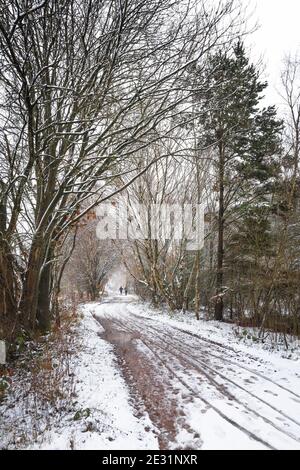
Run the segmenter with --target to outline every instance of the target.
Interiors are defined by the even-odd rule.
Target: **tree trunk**
[[[51,323],[50,293],[51,289],[51,271],[52,271],[50,262],[44,268],[41,274],[39,282],[38,294],[37,315],[37,321],[39,330],[44,333],[50,329]]]
[[[194,278],[197,267],[197,252],[194,258],[192,269],[191,269],[187,284],[186,285],[183,296],[183,305],[182,305],[184,313],[187,309],[188,311],[189,303],[189,294],[192,284],[193,278]]]
[[[97,297],[97,288],[93,285],[91,285],[89,289],[89,295],[90,301],[96,301]]]
[[[2,182],[0,188],[1,189],[0,210],[0,339],[10,340],[12,338],[15,322],[17,310],[17,302],[16,298],[17,294],[16,289],[13,263],[12,256],[9,250],[9,246],[5,238],[7,213],[6,210],[6,199],[4,196],[5,186]]]
[[[195,289],[195,309],[196,319],[199,320],[200,320],[200,251],[199,249],[196,255],[196,270]]]
[[[11,340],[14,334],[14,329],[17,311],[16,286],[15,287],[14,271],[12,263],[11,254],[8,252],[6,243],[0,232],[0,339]]]
[[[44,252],[42,236],[36,236],[36,239],[33,241],[29,257],[28,264],[23,286],[23,291],[20,305],[20,309],[24,326],[29,330],[33,330],[36,328],[37,318],[37,312],[39,293],[39,288],[40,276],[44,258]]]
[[[217,298],[215,306],[215,320],[219,321],[223,321],[223,307],[224,309],[222,292],[223,286],[223,269],[224,247],[224,172],[225,162],[224,145],[222,139],[220,139],[219,148],[219,199],[218,222],[218,234],[217,257],[217,264],[216,287],[216,296]]]

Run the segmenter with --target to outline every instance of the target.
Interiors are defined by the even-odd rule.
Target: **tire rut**
[[[286,436],[300,443],[300,439],[290,432],[283,429],[268,418],[246,405],[223,386],[214,380],[212,376],[207,373],[204,369],[190,360],[190,355],[181,349],[175,348],[174,345],[166,341],[165,338],[160,338],[164,343],[172,347],[172,355],[177,357],[178,360],[192,367],[199,372],[221,393],[227,398],[239,404],[243,408],[258,418],[260,418],[267,424]],[[290,417],[271,405],[242,387],[216,370],[211,368],[207,364],[202,362],[200,366],[203,366],[214,374],[219,376],[236,387],[241,389],[248,394],[261,402],[295,424],[299,426],[299,423]],[[157,344],[157,341],[152,341],[148,339],[147,342],[143,341],[145,345],[149,346],[148,342],[153,345],[170,354],[171,351],[163,346]],[[119,321],[118,323],[120,327],[129,329],[128,323],[125,325]],[[184,360],[178,353],[178,349],[182,355],[183,354],[189,358]],[[158,339],[157,333],[155,339]],[[199,358],[196,359],[199,363]],[[202,396],[198,395],[203,400]]]

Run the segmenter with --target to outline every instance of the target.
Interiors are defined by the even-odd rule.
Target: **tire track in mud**
[[[187,356],[189,360],[193,360],[199,363],[199,364],[233,385],[249,395],[253,398],[256,399],[276,412],[293,423],[300,427],[300,422],[296,420],[284,412],[254,393],[247,389],[209,365],[208,364],[204,357],[204,353],[199,356],[194,356],[194,349],[189,344],[183,343],[180,339],[172,337],[172,343],[166,341],[166,337],[170,340],[170,336],[152,325],[151,327],[155,332],[155,338],[158,338],[157,334],[164,335],[159,337],[162,341],[172,347],[175,351],[179,351],[183,354]],[[209,352],[209,356],[219,359],[219,356],[215,356],[213,353]],[[181,347],[187,348],[193,352],[188,352]],[[174,342],[176,342],[178,346],[174,347]],[[296,438],[300,443],[300,438],[296,437]],[[226,364],[226,360],[221,361]]]
[[[128,322],[125,325],[117,320],[110,318],[99,318],[95,317],[107,332],[111,329],[111,325],[115,325],[116,329],[121,328],[118,333],[126,332],[132,335],[132,339],[139,339],[152,353],[162,365],[169,373],[174,378],[183,385],[185,389],[189,391],[191,395],[199,400],[209,408],[215,411],[220,417],[240,431],[252,439],[258,442],[269,449],[275,449],[272,445],[243,426],[228,416],[195,391],[193,387],[180,377],[174,369],[168,365],[165,359],[163,359],[151,345],[151,340],[142,339],[140,334],[136,332],[136,330],[129,327]],[[173,408],[171,411],[171,416],[173,423],[168,422],[163,428],[167,428],[167,435],[171,434],[167,437],[171,437],[173,441],[176,441],[176,434],[177,428],[176,418],[178,418],[176,411],[176,403],[173,403]],[[160,416],[156,413],[153,414],[150,403],[150,410],[146,402],[146,408],[155,425],[161,425],[161,419],[164,426],[164,420],[167,411],[164,407]],[[167,443],[163,436],[160,436],[160,445],[166,445]],[[116,344],[112,337],[112,344]],[[162,434],[165,434],[166,429],[164,429]],[[109,335],[105,338],[109,341]]]
[[[199,367],[199,360],[195,361],[191,360],[191,356],[184,351],[180,349],[173,347],[172,354],[175,355],[182,363],[183,359],[177,352],[178,351],[189,358],[184,360],[184,363],[196,370],[206,377],[210,384],[211,384],[221,393],[227,398],[239,404],[243,408],[241,411],[247,410],[248,412],[261,419],[267,424],[286,436],[300,443],[300,439],[292,433],[283,429],[273,421],[246,404],[235,396],[227,389],[225,384],[223,385],[215,381],[212,376],[206,373],[202,367]],[[240,389],[265,405],[271,408],[279,414],[298,425],[299,424],[290,417],[259,397],[255,395],[235,382],[209,366],[205,363],[201,362],[201,365],[205,367],[208,370],[212,372],[212,374],[217,375],[235,387]],[[171,351],[161,346],[159,348],[165,351],[169,352]],[[152,344],[156,344],[154,341]]]
[[[130,387],[131,394],[138,417],[147,412],[156,429],[160,449],[167,449],[171,446],[176,445],[177,427],[177,421],[183,417],[176,413],[177,409],[177,396],[171,394],[174,389],[170,378],[158,374],[151,361],[137,351],[133,340],[139,339],[139,335],[133,330],[126,328],[104,316],[99,319],[95,316],[96,320],[101,324],[105,331],[101,336],[114,345],[118,362],[121,367],[126,381]],[[194,441],[197,446],[196,448],[201,448],[202,442],[198,436],[195,436]],[[183,426],[189,431],[188,426],[184,424]]]
[[[217,382],[208,374],[207,374],[203,368],[198,366],[195,362],[190,360],[190,354],[183,350],[179,349],[181,353],[188,357],[188,359],[183,359],[178,353],[178,348],[164,339],[166,338],[160,338],[164,343],[172,347],[172,351],[158,344],[157,341],[140,339],[149,348],[148,340],[153,345],[168,353],[168,354],[172,353],[173,356],[176,356],[179,362],[183,362],[199,372],[223,395],[228,399],[237,403],[244,409],[258,418],[260,418],[267,424],[286,436],[300,443],[300,439],[292,433],[279,427],[278,425],[265,416],[259,413],[245,404],[230,392],[222,385]],[[231,383],[262,403],[275,411],[299,426],[299,423],[294,421],[293,419],[268,403],[259,397],[256,396],[219,372],[214,369],[210,368],[207,364],[202,362],[201,365],[210,370],[213,374],[218,375],[226,381]],[[125,324],[119,321],[116,321],[121,328],[129,330],[133,332],[135,330],[129,329],[128,322]],[[203,401],[203,397],[197,394],[202,401]],[[154,340],[158,339],[157,332]],[[211,404],[209,405],[213,408]]]
[[[218,415],[230,424],[245,434],[252,439],[262,444],[267,448],[271,450],[277,450],[273,446],[266,441],[250,431],[235,421],[209,402],[209,401],[200,396],[200,394],[196,393],[193,388],[176,373],[172,368],[167,365],[166,361],[161,358],[154,349],[150,347],[147,343],[143,341],[144,343],[160,361],[162,365],[168,369],[182,384],[186,388],[196,397],[198,398],[210,408],[215,411]]]
[[[289,393],[295,397],[300,400],[300,395],[292,390],[264,375],[259,372],[252,369],[246,366],[231,360],[224,356],[224,354],[217,355],[217,354],[210,352],[210,356],[219,359],[223,362],[228,364],[233,365],[261,378],[266,381]],[[208,339],[198,334],[193,333],[187,330],[174,326],[168,326],[168,327],[173,329],[181,333],[186,334],[211,346],[212,345],[215,347],[222,349],[228,354],[228,351],[232,352],[236,354],[238,352],[233,348],[222,344],[213,340]],[[140,320],[150,322],[154,321],[150,318],[140,316],[131,311],[129,311],[130,314]],[[257,358],[248,354],[246,356],[253,360],[257,360]],[[151,328],[162,333],[162,331],[152,325],[151,324]],[[186,347],[191,347],[189,344],[182,342],[182,345]],[[162,321],[162,325],[165,326],[163,323]]]

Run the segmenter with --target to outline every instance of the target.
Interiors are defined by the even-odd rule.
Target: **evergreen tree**
[[[283,123],[276,118],[276,111],[274,107],[261,108],[260,105],[267,83],[259,81],[259,73],[247,57],[243,44],[238,42],[231,53],[220,51],[211,57],[204,75],[200,77],[206,91],[199,95],[201,134],[199,138],[199,147],[210,146],[213,152],[214,165],[216,176],[216,188],[218,196],[216,290],[215,319],[222,320],[224,307],[224,250],[225,230],[237,217],[242,217],[245,212],[249,218],[249,211],[260,203],[266,204],[280,170],[280,131]]]

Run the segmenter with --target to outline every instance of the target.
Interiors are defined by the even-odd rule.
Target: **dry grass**
[[[23,351],[15,361],[11,373],[9,390],[5,392],[6,396],[2,399],[0,415],[0,448],[21,448],[41,438],[42,434],[60,420],[62,415],[67,412],[72,402],[75,398],[75,391],[74,374],[72,361],[79,346],[79,341],[76,331],[77,318],[73,312],[65,312],[61,321],[61,326],[55,328],[49,335],[37,338],[32,342],[26,344]]]

